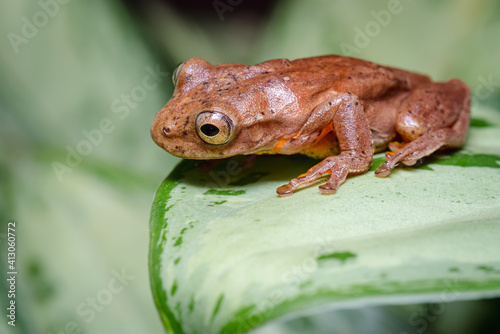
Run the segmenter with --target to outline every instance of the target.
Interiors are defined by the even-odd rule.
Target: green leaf
[[[471,118],[470,122],[470,126],[473,127],[477,127],[481,128],[484,127],[488,127],[492,125],[486,121],[482,119],[475,118]]]
[[[471,129],[469,140],[463,150],[427,159],[426,168],[398,168],[387,178],[379,179],[372,172],[348,179],[334,195],[321,195],[316,187],[319,182],[299,190],[292,196],[279,199],[274,189],[311,167],[317,161],[300,156],[265,156],[257,158],[254,166],[248,169],[236,168],[231,159],[209,172],[202,172],[193,161],[183,160],[158,189],[153,206],[151,222],[150,269],[153,292],[165,326],[173,333],[243,333],[282,317],[291,315],[295,317],[329,308],[373,304],[407,303],[434,300],[446,294],[453,294],[453,300],[487,297],[500,295],[500,245],[496,237],[500,234],[500,116],[493,111],[481,109],[474,113],[492,126]],[[375,160],[379,164],[383,158],[380,154]]]

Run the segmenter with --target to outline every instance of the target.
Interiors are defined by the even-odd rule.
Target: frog
[[[207,160],[219,160],[239,155],[280,154],[285,155],[302,154],[322,161],[275,190],[280,197],[292,195],[298,188],[320,179],[327,179],[319,187],[321,194],[334,194],[348,177],[366,173],[371,167],[374,153],[385,152],[385,161],[374,171],[377,177],[387,177],[399,163],[410,167],[438,151],[463,147],[470,120],[470,88],[462,81],[455,78],[445,81],[434,81],[427,75],[383,65],[357,58],[338,55],[327,55],[293,60],[275,59],[252,65],[229,63],[214,65],[201,58],[193,58],[183,62],[174,71],[172,77],[175,88],[172,97],[156,115],[151,128],[151,136],[155,143],[172,155],[186,159]]]

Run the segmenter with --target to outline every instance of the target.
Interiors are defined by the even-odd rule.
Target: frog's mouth
[[[228,157],[221,149],[214,149],[217,145],[210,145],[203,142],[196,133],[193,134],[184,130],[179,133],[172,127],[157,123],[154,123],[151,128],[151,136],[154,142],[160,147],[169,153],[177,157],[185,159],[203,160],[216,159],[220,159]]]

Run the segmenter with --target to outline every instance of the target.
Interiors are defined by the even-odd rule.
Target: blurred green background
[[[17,310],[16,327],[8,326],[2,311],[1,333],[163,333],[162,327],[150,294],[147,264],[149,210],[156,187],[178,161],[157,147],[150,138],[149,129],[155,114],[167,101],[173,89],[169,75],[177,64],[191,57],[201,57],[213,63],[232,62],[251,64],[274,58],[295,58],[329,54],[346,54],[393,66],[426,73],[439,81],[458,76],[470,85],[474,94],[473,105],[486,104],[500,111],[500,3],[496,0],[418,1],[412,0],[360,1],[294,0],[272,1],[226,0],[187,2],[175,1],[19,0],[0,4],[0,137],[0,225],[1,269],[6,272],[6,234],[8,221],[15,221],[17,237]],[[429,323],[425,333],[464,333],[479,332],[498,333],[498,325],[488,314],[498,314],[498,300],[458,303]],[[420,305],[395,310],[402,322]],[[7,284],[2,279],[0,303],[3,311],[7,306]],[[383,322],[387,313],[376,311],[376,318]]]

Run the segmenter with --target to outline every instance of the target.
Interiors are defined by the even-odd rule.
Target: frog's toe
[[[389,175],[391,172],[392,170],[393,169],[385,165],[385,163],[384,163],[375,171],[375,175],[379,177],[385,177]]]
[[[407,157],[402,160],[402,163],[407,166],[412,166],[416,164],[419,160],[420,159],[416,159],[412,157]]]
[[[338,187],[335,185],[331,183],[328,182],[320,186],[319,187],[320,192],[325,195],[330,195],[335,193]]]
[[[276,190],[277,194],[281,197],[284,197],[292,195],[295,189],[291,184],[287,184],[282,186],[281,186]]]

